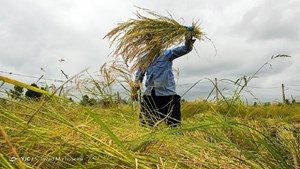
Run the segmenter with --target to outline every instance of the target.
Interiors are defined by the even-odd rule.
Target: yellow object
[[[0,81],[1,81],[11,84],[25,88],[29,90],[30,90],[43,94],[48,96],[52,96],[52,95],[56,97],[61,98],[58,96],[53,94],[46,91],[30,85],[26,84],[22,82],[20,82],[16,80],[11,79],[3,76],[0,76]]]

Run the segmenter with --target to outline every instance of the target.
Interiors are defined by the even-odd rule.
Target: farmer
[[[146,80],[145,84],[146,88],[143,95],[143,101],[141,105],[140,119],[142,126],[148,125],[154,127],[158,125],[161,121],[165,121],[171,127],[175,126],[180,126],[181,120],[180,101],[181,97],[176,94],[175,87],[175,83],[174,76],[172,70],[172,66],[173,60],[184,55],[188,53],[192,50],[195,39],[191,36],[186,35],[184,45],[172,49],[168,49],[164,51],[157,57],[155,59],[148,67],[143,70],[140,66],[135,75],[135,82],[134,87],[138,90],[146,74]],[[186,27],[189,31],[193,31],[193,27]]]

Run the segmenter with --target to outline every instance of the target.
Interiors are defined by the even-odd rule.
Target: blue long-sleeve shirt
[[[144,71],[143,73],[141,68],[138,69],[135,75],[135,81],[138,82],[142,82],[144,78],[145,74],[147,78],[145,83],[146,89],[144,93],[144,95],[151,95],[151,92],[154,87],[155,89],[155,95],[158,96],[176,95],[176,89],[175,84],[174,75],[172,70],[173,60],[188,53],[192,50],[192,46],[193,42],[192,40],[186,40],[184,44],[184,45],[172,49],[168,49],[164,51],[145,69],[145,73]]]

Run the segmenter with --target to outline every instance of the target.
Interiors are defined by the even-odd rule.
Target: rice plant
[[[236,103],[240,101],[241,101],[241,93],[245,91],[251,93],[249,94],[254,95],[250,92],[245,90],[247,89],[246,88],[251,81],[255,78],[257,78],[258,74],[264,67],[268,65],[269,66],[272,68],[271,60],[272,61],[278,58],[287,58],[291,57],[291,56],[283,54],[279,54],[279,55],[272,56],[272,57],[261,66],[260,66],[258,70],[253,73],[253,74],[249,76],[245,76],[241,77],[234,81],[230,79],[222,79],[221,81],[228,81],[236,86],[236,89],[234,90],[232,95],[228,97],[226,97],[223,93],[216,85],[213,80],[209,79],[208,80],[214,85],[214,89],[218,90],[218,93],[221,95],[223,103],[224,103],[227,105],[226,110],[226,115],[230,115],[232,113],[232,109],[237,105]]]
[[[300,108],[298,104],[293,105],[269,106],[270,107],[240,105],[236,107],[238,97],[250,81],[259,71],[252,76],[243,78],[237,81],[238,87],[230,101],[223,95],[226,104],[217,104],[205,101],[198,101],[182,103],[182,126],[177,128],[170,128],[165,125],[159,125],[153,129],[140,126],[138,118],[139,109],[133,109],[130,105],[124,104],[107,108],[84,106],[59,96],[54,93],[38,90],[24,83],[1,76],[1,81],[14,85],[19,85],[42,93],[48,96],[43,100],[38,100],[7,98],[1,98],[0,103],[0,168],[147,168],[230,168],[237,169],[244,168],[255,169],[268,168],[299,169],[300,159],[300,135],[299,116]],[[121,68],[117,62],[102,67],[102,83],[91,76],[87,82],[97,90],[113,92],[111,85],[123,80],[127,83],[131,82],[128,67]],[[270,65],[268,60],[259,70],[266,65]],[[103,91],[103,95],[110,94]],[[271,60],[280,56],[271,57]]]
[[[182,108],[183,112],[183,123],[181,128],[171,129],[163,125],[155,129],[149,129],[140,126],[138,120],[138,110],[134,110],[128,105],[113,107],[108,109],[96,108],[91,109],[74,103],[70,104],[53,99],[46,104],[29,125],[25,125],[28,119],[28,113],[39,108],[40,102],[28,100],[15,101],[6,99],[6,103],[0,105],[1,126],[0,167],[5,168],[114,168],[246,168],[292,168],[297,169],[299,162],[300,125],[291,121],[284,121],[273,116],[272,121],[261,113],[251,120],[239,116],[229,118],[216,111],[217,105],[207,102],[184,103]],[[296,121],[299,117],[294,116],[298,113],[294,111],[288,111],[289,107],[285,106],[280,111],[286,109],[288,119]],[[245,112],[252,112],[254,108],[258,111],[265,111],[259,107],[244,107]],[[20,157],[33,157],[29,162]],[[13,157],[22,160],[12,162]],[[299,110],[299,106],[295,105],[294,110]],[[277,126],[274,134],[272,126]],[[199,105],[202,110],[196,113]]]
[[[111,103],[116,103],[121,102],[121,95],[130,96],[130,85],[131,87],[133,82],[131,73],[130,75],[128,66],[125,65],[123,60],[116,59],[112,61],[104,63],[101,67],[99,71],[95,72],[96,77],[92,76],[89,72],[85,71],[86,75],[81,77],[77,81],[76,86],[76,90],[80,91],[81,95],[83,96],[87,94],[95,98],[99,101],[104,105],[108,106],[115,105]],[[121,86],[123,91],[120,95],[120,91],[115,91],[115,86],[117,85]]]
[[[170,17],[162,16],[152,11],[145,9],[141,9],[146,12],[151,17],[144,16],[137,12],[135,14],[137,18],[135,19],[131,19],[125,22],[121,23],[115,28],[110,31],[105,37],[111,41],[111,44],[116,43],[117,46],[113,54],[116,56],[120,56],[124,58],[126,64],[134,62],[131,68],[131,72],[135,70],[139,67],[146,68],[157,56],[163,50],[172,46],[180,43],[184,41],[184,36],[194,37],[200,40],[202,39],[203,33],[199,27],[196,23],[192,23],[192,30],[190,30],[185,26],[184,26],[179,23],[171,16]],[[148,56],[146,60],[140,59],[147,54]]]
[[[183,116],[182,127],[171,129],[161,124],[154,129],[145,128],[139,125],[138,116],[139,110],[126,105],[108,108],[107,109],[86,107],[59,97],[51,97],[47,102],[23,99],[16,100],[7,98],[3,98],[0,105],[1,133],[0,163],[2,168],[106,168],[232,168],[299,168],[299,157],[300,127],[298,123],[300,109],[298,105],[278,107],[244,106],[240,109],[232,109],[230,118],[221,112],[223,106],[208,102],[187,102],[182,104],[182,112]]]

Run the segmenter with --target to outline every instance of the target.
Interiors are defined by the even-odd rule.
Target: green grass
[[[2,128],[0,138],[0,168],[108,168],[299,168],[300,160],[299,144],[300,140],[299,105],[250,106],[236,105],[232,109],[230,116],[226,115],[227,104],[217,104],[199,101],[182,103],[182,128],[170,129],[163,124],[154,129],[144,128],[139,125],[138,117],[139,113],[138,106],[133,108],[129,105],[115,105],[109,108],[84,107],[77,104],[52,98],[46,104],[42,101],[18,100],[2,99],[0,103],[0,123]],[[16,156],[23,157],[32,157],[37,159],[30,161],[18,160],[10,163],[9,159]],[[69,160],[50,159],[51,157],[64,158]],[[35,115],[28,124],[28,122],[34,113]],[[39,109],[39,113],[35,113]]]

